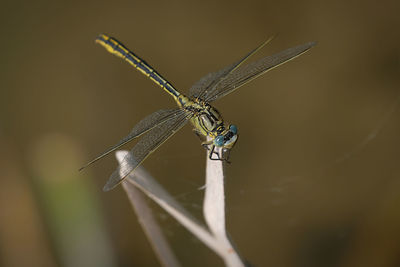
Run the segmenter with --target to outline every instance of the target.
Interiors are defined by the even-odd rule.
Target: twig
[[[207,160],[207,167],[204,211],[204,215],[211,232],[210,232],[192,216],[177,202],[173,198],[162,186],[158,184],[154,178],[141,166],[140,166],[124,180],[124,187],[130,188],[132,184],[139,189],[163,208],[167,212],[179,222],[201,241],[221,257],[227,266],[231,267],[236,266],[244,266],[244,264],[231,244],[226,236],[225,223],[223,173],[223,169],[222,162]],[[118,151],[118,158],[122,158],[126,155],[127,151]],[[158,239],[149,241],[153,243],[159,243]],[[160,249],[155,253],[159,254],[164,249]],[[131,202],[136,200],[134,198],[130,198]],[[138,214],[140,220],[142,220],[141,215]],[[144,231],[153,231],[150,229]],[[151,238],[152,234],[147,236]],[[214,208],[211,207],[213,204]]]

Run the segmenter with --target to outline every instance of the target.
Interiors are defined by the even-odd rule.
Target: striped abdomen
[[[132,52],[127,49],[124,45],[115,39],[106,35],[102,34],[96,38],[96,43],[98,43],[107,49],[107,51],[125,60],[134,67],[148,77],[154,82],[171,95],[176,99],[180,94],[174,87],[159,74],[149,65],[147,63]]]

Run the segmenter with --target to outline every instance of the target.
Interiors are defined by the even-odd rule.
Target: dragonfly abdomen
[[[174,87],[159,74],[148,64],[142,59],[125,47],[122,43],[115,39],[111,37],[104,34],[100,34],[96,39],[96,43],[98,43],[107,49],[107,51],[125,60],[134,67],[142,73],[148,77],[155,83],[176,99],[180,94]]]

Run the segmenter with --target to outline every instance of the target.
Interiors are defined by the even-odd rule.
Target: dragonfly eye
[[[237,129],[236,125],[231,125],[230,124],[229,129],[234,135],[237,134]]]
[[[231,130],[231,126],[230,129],[224,137],[224,141],[223,146],[224,148],[231,149],[233,147],[237,140],[238,136],[235,132]]]
[[[222,135],[218,135],[214,140],[214,145],[218,147],[219,147],[223,146],[224,142],[224,137]]]

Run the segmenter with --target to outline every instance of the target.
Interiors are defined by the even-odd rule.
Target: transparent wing
[[[145,158],[155,150],[164,142],[182,127],[193,115],[192,113],[187,113],[183,111],[183,112],[169,120],[163,123],[158,125],[145,134],[125,157],[117,168],[112,174],[103,189],[104,191],[108,191],[112,189],[119,184],[122,180],[139,166],[145,159]]]
[[[271,56],[266,57],[235,70],[230,73],[212,90],[210,90],[205,94],[203,99],[207,102],[211,102],[230,93],[248,82],[256,78],[270,70],[295,58],[306,52],[316,44],[315,42],[310,42],[305,44],[294,47],[283,51]]]
[[[156,126],[164,123],[185,112],[177,107],[176,109],[162,110],[157,111],[147,116],[138,123],[137,123],[129,134],[107,150],[79,169],[80,170],[85,168],[114,151],[125,144],[129,142],[133,139],[137,137],[150,130]]]
[[[193,98],[197,98],[203,94],[206,90],[210,88],[211,84],[215,81],[220,79],[222,77],[227,75],[230,71],[236,64],[236,63],[228,66],[216,72],[214,72],[210,73],[203,77],[192,86],[189,90],[189,96]]]
[[[218,87],[218,84],[222,82],[227,76],[235,70],[249,58],[253,55],[272,40],[276,36],[272,36],[258,47],[254,49],[245,56],[238,61],[216,72],[210,73],[203,77],[190,88],[189,92],[189,96],[195,98],[202,98],[210,92],[214,90],[214,88]]]

